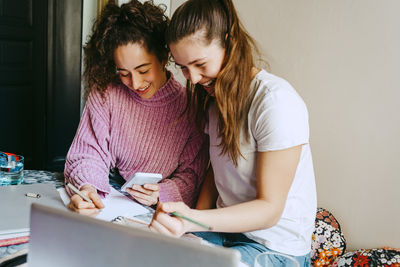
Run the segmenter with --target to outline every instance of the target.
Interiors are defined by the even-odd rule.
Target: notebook
[[[194,242],[170,237],[138,229],[96,219],[68,211],[60,210],[38,204],[33,204],[31,212],[31,236],[28,257],[28,267],[37,267],[55,266],[62,267],[113,266],[130,267],[134,266],[147,267],[165,266],[184,267],[190,266],[197,267],[203,266],[216,267],[233,267],[238,266],[240,257],[237,251],[220,247],[211,247]]]
[[[29,235],[29,219],[30,207],[32,203],[38,203],[65,210],[66,209],[54,185],[52,184],[33,184],[29,185],[18,185],[0,186],[0,212],[1,216],[0,225],[0,240],[19,238],[25,236]],[[39,194],[39,198],[26,196],[26,194],[33,196]]]
[[[119,192],[111,186],[109,195],[104,199],[102,201],[105,207],[96,217],[97,218],[103,220],[110,221],[114,219],[119,216],[133,217],[138,215],[142,215],[150,213],[151,208],[147,208],[139,204],[127,196]],[[65,205],[68,206],[70,199],[66,192],[65,188],[59,188],[58,190],[61,197]]]

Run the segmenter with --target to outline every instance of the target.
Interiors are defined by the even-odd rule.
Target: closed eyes
[[[149,69],[145,71],[139,71],[139,74],[143,74],[141,75],[148,73]]]
[[[204,67],[206,63],[204,62],[202,63],[197,63],[196,62],[195,67],[201,68],[199,67]],[[182,70],[186,70],[187,68],[186,66],[180,65],[176,63],[174,64],[177,66]]]
[[[117,70],[117,73],[122,77],[126,77],[130,76],[130,72],[125,73],[120,71],[123,71],[121,70]],[[149,72],[150,69],[148,69],[144,71],[138,71],[139,74],[143,75]]]

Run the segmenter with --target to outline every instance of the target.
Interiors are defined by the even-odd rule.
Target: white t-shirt
[[[240,150],[244,157],[239,157],[237,168],[227,154],[221,155],[220,139],[218,135],[218,120],[216,116],[214,104],[209,109],[209,123],[206,130],[210,137],[210,157],[214,173],[214,177],[219,196],[217,203],[218,208],[230,206],[240,203],[250,201],[256,198],[256,157],[258,152],[281,150],[296,146],[302,145],[301,157],[288,195],[283,213],[277,224],[267,229],[243,233],[248,237],[275,251],[296,256],[301,256],[310,252],[312,235],[316,213],[316,193],[314,173],[311,152],[309,142],[309,129],[307,108],[301,98],[288,82],[261,69],[252,82],[251,89],[256,91],[248,115],[249,139],[246,143],[244,131],[241,135],[241,143]],[[244,218],[239,218],[238,223]]]

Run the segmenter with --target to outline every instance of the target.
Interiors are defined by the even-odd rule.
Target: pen
[[[67,182],[66,185],[67,186],[74,192],[84,199],[86,201],[90,203],[93,203],[91,199],[90,199],[76,188],[76,187],[71,184],[72,183]]]
[[[173,216],[175,216],[183,219],[193,223],[205,229],[210,231],[211,229],[212,231],[212,227],[206,225],[189,218],[180,214],[181,213],[175,212],[171,212],[173,213],[169,213]]]

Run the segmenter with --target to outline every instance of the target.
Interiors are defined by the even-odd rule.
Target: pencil
[[[71,183],[67,182],[66,185],[67,186],[74,192],[84,199],[86,201],[90,203],[93,203],[92,200],[85,195],[81,192],[74,186]]]
[[[180,214],[181,213],[175,212],[171,212],[173,213],[169,213],[173,216],[175,216],[183,219],[193,223],[207,230],[211,231],[212,229],[212,227],[206,225],[189,218]]]

